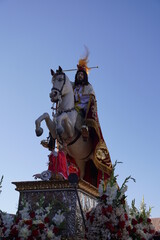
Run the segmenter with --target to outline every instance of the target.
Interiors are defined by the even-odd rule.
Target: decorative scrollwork
[[[41,179],[45,181],[49,180],[51,177],[52,176],[51,171],[47,170],[48,171],[43,171],[41,174]]]

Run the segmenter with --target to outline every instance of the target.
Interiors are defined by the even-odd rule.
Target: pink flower
[[[101,197],[102,202],[103,201],[106,201],[107,197],[104,193]]]
[[[125,221],[120,221],[118,225],[119,225],[119,227],[123,229],[125,225]]]
[[[107,229],[109,229],[113,234],[114,231],[114,227],[110,222],[106,222],[106,224],[105,224]]]
[[[143,218],[141,216],[138,220],[139,223],[142,223],[143,222]]]
[[[128,220],[128,216],[125,212],[124,216],[126,220]]]
[[[149,218],[147,218],[147,223],[151,223],[151,219]]]
[[[121,200],[121,204],[123,204],[124,206],[125,202],[125,198],[124,196]]]
[[[20,218],[18,216],[15,221],[16,224],[18,224],[20,220]]]
[[[102,208],[102,213],[103,215],[107,215],[108,213],[112,213],[113,209],[111,205],[110,204],[107,208],[103,207]]]
[[[150,234],[154,234],[155,232],[155,230],[154,229],[150,229],[149,232]]]
[[[106,210],[107,212],[112,213],[113,209],[111,205],[109,205]]]
[[[147,229],[144,228],[143,231],[145,233],[147,233]]]
[[[136,233],[137,230],[134,226],[132,230],[134,234],[135,233]]]
[[[14,225],[13,228],[11,230],[11,235],[15,237],[16,236],[18,236],[18,231],[16,227]]]
[[[106,208],[104,207],[102,207],[102,214],[105,215],[106,215]]]
[[[130,225],[126,227],[126,229],[129,233],[130,235],[131,231],[131,226]]]
[[[59,233],[59,229],[55,226],[53,230],[53,233],[57,235]]]
[[[34,237],[30,236],[26,239],[29,240],[34,240]]]
[[[44,223],[49,223],[50,221],[51,220],[47,217],[44,218]]]
[[[30,220],[25,220],[25,224],[28,225],[32,225],[32,219],[28,219]]]
[[[3,227],[3,232],[4,234],[7,229],[6,227]]]
[[[117,233],[118,238],[120,238],[122,235],[121,231],[119,229]]]
[[[43,223],[39,223],[38,226],[40,230],[42,230],[46,227],[45,226]]]
[[[34,218],[35,216],[35,212],[33,211],[32,210],[29,214],[31,218]]]
[[[136,219],[132,219],[132,225],[136,225],[138,223]]]
[[[38,229],[34,229],[33,231],[32,229],[32,236],[36,237],[40,234],[39,233]]]

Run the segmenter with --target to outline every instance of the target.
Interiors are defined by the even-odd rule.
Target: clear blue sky
[[[18,203],[19,193],[15,191],[15,186],[10,182],[17,181],[33,181],[32,175],[47,169],[48,151],[40,146],[40,141],[48,136],[48,132],[45,127],[43,137],[37,138],[35,134],[35,128],[34,123],[35,119],[45,112],[51,113],[51,103],[49,97],[51,86],[50,68],[56,69],[60,64],[63,69],[75,68],[79,59],[84,53],[84,44],[90,49],[89,66],[99,65],[99,69],[90,71],[89,79],[95,90],[98,103],[98,112],[103,134],[113,162],[117,160],[124,163],[117,166],[117,170],[119,185],[129,175],[135,178],[137,183],[129,182],[127,194],[129,204],[135,197],[137,208],[143,197],[148,207],[153,205],[152,217],[160,217],[160,189],[159,185],[160,159],[160,0],[100,0],[83,0],[79,1],[71,0],[22,0],[0,0],[0,111],[0,177],[4,175],[3,187],[0,197],[0,209],[15,214]],[[75,79],[72,71],[68,76],[71,80]]]

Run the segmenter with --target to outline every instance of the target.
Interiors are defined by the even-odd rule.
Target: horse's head
[[[65,74],[62,70],[62,69],[60,66],[58,70],[56,70],[56,74],[51,68],[52,82],[53,86],[51,90],[50,97],[52,102],[56,102],[61,101],[62,96],[64,96],[68,91],[68,84],[69,80]]]

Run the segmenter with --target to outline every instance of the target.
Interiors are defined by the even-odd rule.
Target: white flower
[[[28,230],[28,227],[22,227],[24,228],[20,228],[19,233],[19,237],[21,237],[25,239],[26,238],[31,234],[31,231]]]
[[[113,200],[116,199],[117,193],[117,185],[113,185],[112,188],[109,183],[107,186],[107,188],[105,194],[108,196],[107,201],[108,204],[112,204]]]
[[[127,200],[125,200],[125,209],[128,215],[129,215],[130,210],[129,206],[127,202]]]
[[[61,240],[61,236],[58,236],[53,239],[55,240]]]
[[[37,225],[44,222],[41,221],[43,220],[37,219],[39,220],[35,220],[34,219],[33,224],[37,224]]]
[[[21,210],[18,212],[21,214],[21,218],[24,219],[29,219],[30,218],[29,213],[30,206],[28,202],[26,202],[25,207]],[[24,204],[24,203],[23,202],[23,204]]]
[[[4,223],[5,227],[10,228],[13,223],[13,219],[14,219],[12,215],[6,213],[2,213],[1,215],[3,223]]]
[[[109,221],[113,222],[111,223],[116,223],[117,219],[117,217],[113,212],[112,215],[110,217]]]
[[[98,191],[101,197],[103,195],[104,191],[104,183],[101,179],[101,181],[99,185]]]
[[[41,235],[41,240],[46,240],[46,234],[44,233],[42,234]]]
[[[36,215],[40,215],[43,214],[43,209],[40,208],[36,210],[35,213]]]
[[[63,214],[62,215],[60,211],[58,211],[52,219],[57,226],[59,225],[63,222],[65,218]]]
[[[127,191],[128,187],[126,184],[122,189],[121,192],[123,192],[123,194]]]
[[[4,237],[8,237],[10,233],[10,228],[6,228],[8,229],[5,231]]]
[[[118,206],[115,211],[116,211],[116,215],[119,216],[121,216],[122,213],[120,208],[118,207],[120,206]]]
[[[50,212],[52,208],[52,206],[50,205],[44,209],[47,211],[45,212],[49,213],[50,213]]]
[[[141,237],[145,238],[146,236],[146,235],[142,229],[137,229],[137,231],[136,231]]]
[[[48,230],[47,233],[47,237],[50,239],[54,239],[55,237],[55,235],[52,230]]]
[[[125,195],[125,191],[126,192],[128,188],[127,185],[123,185],[125,186],[121,189],[121,193],[119,199],[120,199]]]

